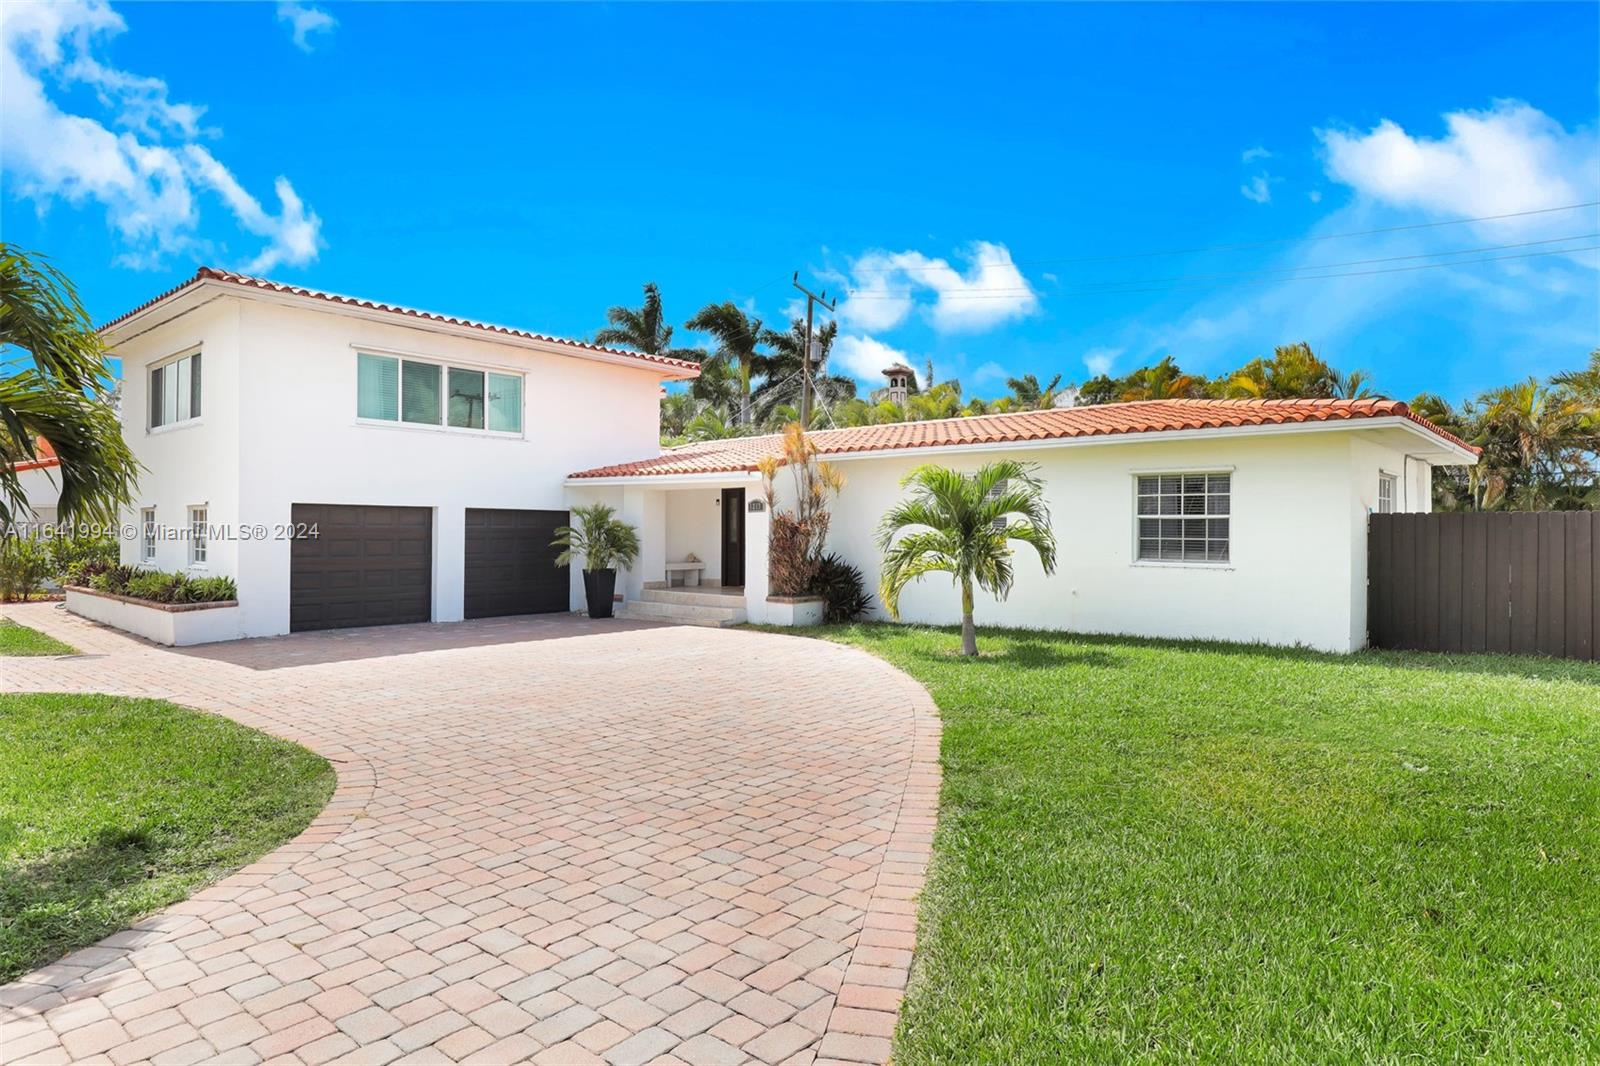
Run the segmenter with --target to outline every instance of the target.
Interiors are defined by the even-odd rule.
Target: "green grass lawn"
[[[981,633],[979,662],[957,660],[955,631],[861,625],[815,633],[872,650],[925,683],[942,711],[944,782],[934,861],[921,905],[919,950],[896,1041],[896,1063],[1227,1060],[1256,1062],[1593,1061],[1600,1058],[1600,665],[1382,652],[1346,657],[1238,646],[1173,644],[998,631]]]
[[[76,649],[42,633],[4,618],[0,618],[0,656],[36,656],[76,654]]]
[[[327,803],[336,782],[328,762],[303,748],[217,717],[158,701],[96,695],[0,694],[0,983],[97,940],[252,861],[302,830]]]

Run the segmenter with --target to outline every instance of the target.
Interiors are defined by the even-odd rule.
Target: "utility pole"
[[[828,303],[826,289],[820,294],[814,294],[806,287],[798,282],[798,270],[792,277],[792,285],[807,296],[806,329],[803,357],[802,391],[800,409],[800,424],[803,430],[809,427],[812,385],[812,349],[814,305],[821,304],[831,313],[835,311],[837,300]]]

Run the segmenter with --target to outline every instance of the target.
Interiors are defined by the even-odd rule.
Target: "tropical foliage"
[[[38,459],[43,441],[61,461],[56,470],[59,490],[58,515],[63,522],[109,525],[115,521],[119,507],[130,499],[138,467],[122,436],[119,417],[105,395],[113,376],[103,345],[70,280],[44,258],[0,242],[0,366],[24,365],[23,369],[0,377],[0,531],[9,531],[17,517],[28,512],[16,465]],[[13,360],[19,350],[26,357]]]
[[[211,603],[237,600],[237,590],[233,579],[223,576],[194,578],[184,573],[142,569],[123,566],[110,566],[89,579],[89,587],[96,590],[161,604],[190,603]]]
[[[809,594],[823,597],[825,604],[824,620],[828,623],[845,623],[857,620],[866,614],[871,605],[862,572],[837,554],[830,553],[822,556],[809,589]]]
[[[819,571],[830,521],[827,502],[844,487],[843,475],[835,466],[817,459],[817,447],[796,421],[784,430],[782,454],[764,456],[759,463],[770,520],[769,541],[769,589],[774,596],[810,596]],[[788,468],[792,479],[792,507],[780,508],[776,483],[779,468]]]
[[[1425,394],[1413,400],[1414,410],[1483,450],[1479,463],[1471,468],[1441,468],[1434,472],[1435,505],[1442,510],[1591,510],[1600,508],[1600,349],[1595,350],[1585,369],[1556,375],[1544,384],[1534,379],[1490,390],[1456,407],[1437,395]]]
[[[576,559],[583,559],[584,569],[592,571],[630,567],[639,555],[640,547],[637,531],[634,527],[615,517],[615,509],[602,503],[573,507],[572,513],[578,520],[576,526],[562,526],[557,529],[552,545],[562,549],[554,564],[559,568],[569,567]]]
[[[961,592],[962,655],[977,656],[974,616],[974,585],[1003,600],[1008,596],[1014,581],[1012,540],[1034,547],[1046,575],[1055,572],[1056,545],[1041,482],[1033,465],[1007,460],[990,463],[971,475],[935,465],[921,465],[907,475],[901,485],[912,489],[910,498],[895,505],[884,515],[879,528],[879,545],[884,554],[879,597],[892,618],[899,619],[899,599],[907,584],[930,572],[949,573]]]

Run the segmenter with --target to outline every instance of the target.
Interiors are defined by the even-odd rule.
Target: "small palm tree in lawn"
[[[1054,572],[1056,547],[1041,483],[1033,465],[1006,460],[987,464],[971,475],[933,465],[920,466],[909,473],[901,484],[912,488],[911,496],[885,514],[879,526],[879,547],[885,554],[879,595],[892,618],[899,619],[899,598],[906,585],[929,572],[949,573],[960,589],[962,609],[962,656],[977,656],[974,616],[974,584],[1004,600],[1014,581],[1011,540],[1033,546],[1047,575]]]

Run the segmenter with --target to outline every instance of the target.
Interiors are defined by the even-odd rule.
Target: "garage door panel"
[[[557,528],[568,523],[569,512],[550,510],[468,509],[466,515],[464,614],[468,618],[540,613],[563,612],[569,609],[569,577],[567,569],[554,566],[559,551],[551,545]]]
[[[429,621],[431,614],[431,510],[424,508],[294,504],[293,522],[316,527],[318,536],[295,539],[291,547],[291,631],[295,631]]]

